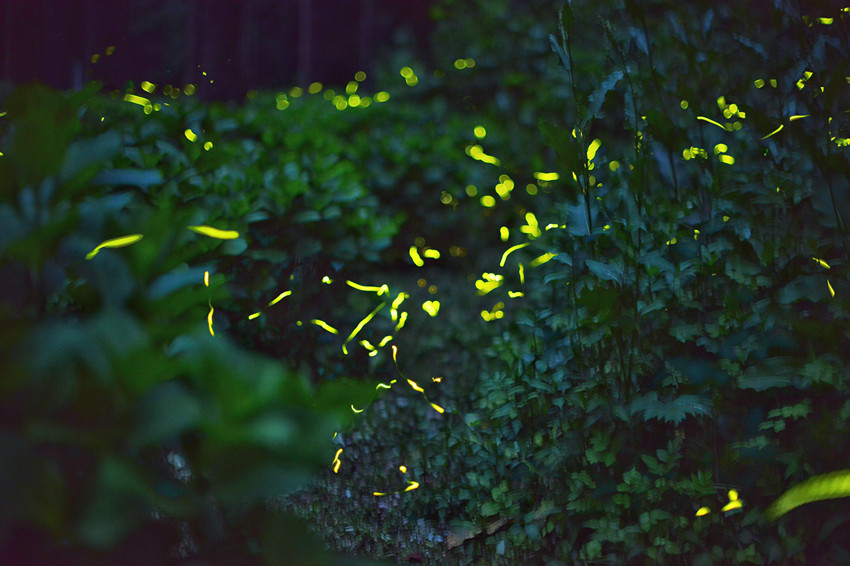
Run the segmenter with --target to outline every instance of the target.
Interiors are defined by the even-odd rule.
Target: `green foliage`
[[[293,552],[275,537],[285,520],[264,511],[270,497],[301,483],[315,463],[342,465],[281,502],[319,527],[335,550],[399,558],[421,552],[437,564],[738,564],[846,562],[848,551],[840,533],[847,511],[828,499],[844,494],[842,476],[822,481],[846,445],[849,289],[846,241],[846,107],[847,13],[820,6],[799,14],[786,5],[766,6],[759,18],[745,5],[642,2],[570,3],[557,15],[546,2],[443,2],[434,4],[438,25],[433,77],[415,62],[397,60],[383,77],[392,100],[384,104],[354,81],[342,93],[255,93],[240,107],[150,98],[145,106],[107,98],[78,99],[25,89],[8,103],[15,126],[4,138],[0,248],[4,278],[3,368],[4,458],[22,464],[2,471],[6,524],[30,526],[73,547],[109,548],[153,525],[187,530],[205,552],[232,544],[275,558]],[[403,333],[387,304],[402,291],[416,307]],[[443,258],[410,272],[409,246],[442,251]],[[358,326],[371,344],[390,336],[399,358],[344,337]],[[186,230],[187,225],[238,231],[228,241]],[[61,139],[27,139],[32,125],[56,127]],[[229,344],[220,333],[283,361],[273,363]],[[350,429],[339,428],[352,408],[370,405]],[[418,311],[424,301],[440,299],[437,319]],[[351,292],[345,281],[389,289]],[[42,143],[51,149],[42,168],[35,149]],[[367,386],[352,385],[345,376],[370,377]],[[400,382],[379,397],[374,384]],[[792,484],[812,478],[767,507]]]
[[[488,154],[505,155],[520,168],[553,166],[560,179],[540,183],[540,195],[497,205],[493,212],[510,233],[502,245],[513,250],[496,270],[495,261],[482,267],[504,278],[485,299],[506,304],[504,319],[479,323],[492,338],[484,352],[466,352],[472,376],[458,376],[457,414],[443,432],[429,427],[416,451],[430,462],[430,494],[397,500],[381,519],[423,517],[444,537],[451,563],[798,563],[846,560],[846,545],[837,534],[847,512],[835,505],[769,524],[763,510],[790,483],[830,469],[846,440],[847,300],[848,263],[840,182],[850,171],[841,149],[847,126],[835,73],[850,54],[836,34],[847,28],[847,14],[820,7],[805,15],[771,4],[760,19],[731,4],[614,3],[592,8],[566,5],[559,30],[554,13],[535,20],[534,8],[516,14],[500,3],[439,3],[445,20],[436,64],[446,67],[463,51],[477,66],[447,73],[442,85],[462,101],[462,72],[491,81],[492,105],[478,101],[477,112],[536,126],[551,152],[524,137],[519,149],[496,137],[486,148]],[[384,446],[409,439],[409,430],[391,412],[364,436]],[[511,99],[506,75],[528,54],[529,91]],[[468,330],[469,318],[455,329],[442,328],[447,344]],[[357,470],[343,480],[355,485],[375,477]],[[481,33],[470,38],[457,32],[472,19]],[[386,448],[373,453],[392,459],[405,452]],[[423,542],[438,557],[440,542]],[[515,31],[526,43],[505,40]],[[514,31],[511,20],[529,24]],[[535,214],[536,233],[526,213]]]
[[[200,284],[215,255],[228,252],[228,244],[192,233],[184,227],[209,218],[204,207],[181,206],[167,184],[155,195],[159,180],[147,160],[164,159],[144,154],[121,129],[90,128],[101,118],[91,89],[67,96],[33,85],[20,88],[9,97],[2,162],[5,183],[0,212],[5,227],[0,247],[3,390],[0,453],[7,464],[0,473],[0,489],[4,502],[0,526],[0,556],[14,564],[24,557],[57,563],[80,559],[88,563],[114,563],[119,555],[158,561],[194,546],[197,555],[257,562],[260,550],[266,564],[290,563],[290,548],[302,542],[298,533],[267,510],[267,500],[303,484],[333,449],[331,437],[342,426],[348,403],[363,392],[363,385],[313,387],[305,377],[272,360],[241,350],[224,337],[211,336],[203,319],[209,305],[227,300],[229,289],[222,275],[214,275],[208,288]],[[144,234],[124,247],[87,255],[99,242],[134,231]],[[135,156],[137,170],[117,169]],[[177,171],[161,163],[158,172],[169,176]],[[323,559],[316,554],[302,563]]]

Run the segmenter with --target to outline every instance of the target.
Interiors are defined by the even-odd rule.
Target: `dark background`
[[[79,87],[88,80],[101,80],[107,89],[124,88],[129,80],[137,85],[143,80],[180,87],[190,83],[198,84],[198,95],[208,99],[240,99],[248,89],[273,88],[296,84],[304,86],[314,81],[343,85],[360,69],[369,73],[382,52],[398,46],[415,50],[426,43],[430,27],[428,10],[431,0],[130,0],[120,1],[88,0],[6,0],[0,3],[0,48],[3,54],[0,79],[16,83],[40,81],[59,89]],[[109,46],[115,46],[111,55],[106,55]]]

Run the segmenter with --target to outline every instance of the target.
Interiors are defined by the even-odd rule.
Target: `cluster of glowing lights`
[[[477,144],[465,147],[466,154],[476,160],[496,166],[499,166],[501,163],[499,159],[493,156],[486,154],[481,146]]]
[[[830,270],[831,266],[827,262],[822,259],[813,257],[813,261],[821,267],[826,270]],[[831,297],[835,298],[835,291],[828,278],[827,277],[826,283],[827,281],[827,287]]]
[[[475,286],[477,290],[478,295],[482,296],[487,294],[504,284],[504,276],[499,274],[485,272],[480,279],[475,282]]]
[[[422,249],[420,255],[420,249],[416,245],[409,247],[409,255],[414,264],[418,267],[423,267],[425,264],[423,257],[429,259],[433,259],[435,260],[440,258],[440,253],[437,249],[428,248]]]
[[[504,303],[500,301],[495,304],[491,310],[482,310],[480,314],[484,321],[488,322],[500,319],[504,317]]]
[[[405,66],[400,69],[400,74],[404,79],[407,86],[415,86],[418,84],[419,80],[412,68],[408,66]]]
[[[531,212],[526,212],[525,217],[526,224],[520,227],[520,231],[528,236],[529,239],[535,239],[539,237],[542,233],[535,215]]]
[[[722,124],[705,116],[697,116],[697,119],[714,125],[721,129],[728,131],[737,131],[741,129],[743,125],[741,121],[746,118],[746,113],[739,108],[736,103],[728,103],[723,95],[716,100],[719,109],[726,120],[735,120],[733,121],[728,121]]]
[[[401,491],[408,492],[417,489],[420,485],[417,481],[407,480],[407,487]],[[402,493],[400,492],[378,492],[377,491],[373,492],[373,496],[379,497],[389,495],[392,493]],[[403,474],[407,474],[407,467],[403,465],[399,466],[399,471]]]
[[[728,512],[743,507],[743,502],[739,499],[739,495],[737,491],[733,489],[728,492],[728,502],[722,509],[723,512]],[[695,516],[699,517],[707,515],[711,512],[708,507],[701,507],[696,512]]]
[[[103,53],[107,56],[111,56],[115,50],[115,46],[108,46]],[[94,54],[90,58],[90,63],[95,64],[100,60],[101,54]]]
[[[511,191],[514,189],[515,185],[514,181],[506,174],[502,174],[499,178],[499,183],[495,186],[495,190],[499,197],[507,201],[510,197]]]
[[[412,380],[405,377],[398,365],[397,358],[398,348],[394,344],[392,347],[392,356],[395,367],[401,378],[407,381],[411,388],[420,393],[435,411],[441,414],[445,412],[444,408],[430,401],[424,389],[419,384]]]
[[[476,63],[474,58],[459,58],[454,61],[453,66],[456,70],[461,70],[475,67]]]
[[[339,111],[349,108],[368,108],[374,102],[380,103],[388,101],[391,96],[385,91],[380,91],[372,97],[366,96],[361,96],[358,92],[361,83],[366,80],[367,74],[361,70],[354,74],[354,80],[348,82],[343,93],[338,94],[334,89],[327,89],[323,91],[324,85],[320,82],[311,82],[305,92],[310,95],[316,95],[321,93],[323,98],[329,102]],[[280,92],[275,95],[276,108],[281,111],[287,109],[291,104],[291,99],[299,98],[304,95],[305,91],[302,87],[295,86],[290,89],[288,93]]]
[[[439,311],[440,307],[440,302],[435,300],[430,301],[425,301],[422,305],[423,310],[427,313],[432,317],[436,317]]]

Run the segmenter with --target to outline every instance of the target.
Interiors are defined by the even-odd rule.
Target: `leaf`
[[[552,51],[557,55],[561,62],[565,70],[568,72],[570,71],[570,66],[568,61],[567,56],[562,47],[559,45],[557,40],[554,35],[550,34],[549,36],[550,44]]]
[[[653,391],[633,401],[629,407],[632,415],[643,411],[645,420],[656,418],[663,421],[679,424],[689,416],[701,415],[705,416],[711,414],[711,401],[696,395],[683,395],[678,397],[660,399],[657,392]]]
[[[107,169],[99,172],[93,180],[93,184],[115,186],[127,185],[145,188],[155,185],[160,185],[163,181],[163,177],[161,172],[157,170],[133,169]]]
[[[622,282],[623,276],[623,267],[621,266],[600,262],[595,260],[587,259],[585,262],[590,271],[601,279],[611,281]]]
[[[618,69],[609,74],[600,84],[594,92],[589,95],[586,117],[586,121],[591,121],[598,116],[606,96],[624,76],[622,70]]]
[[[842,470],[813,477],[799,484],[782,494],[766,511],[766,515],[770,520],[775,520],[792,510],[807,503],[829,499],[841,498],[850,496],[850,470]]]

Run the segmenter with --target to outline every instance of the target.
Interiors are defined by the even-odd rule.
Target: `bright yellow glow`
[[[209,271],[205,271],[204,278],[204,284],[207,288],[209,285]]]
[[[213,329],[213,315],[214,311],[210,301],[209,305],[210,309],[207,316],[208,325],[210,334],[214,337],[215,335]]]
[[[477,290],[477,295],[485,295],[503,284],[503,276],[498,274],[490,273],[483,273],[482,278],[474,283]]]
[[[827,279],[828,290],[829,290],[831,297],[833,297],[835,296],[835,292],[829,280]]]
[[[554,257],[558,255],[557,253],[548,252],[536,258],[530,263],[531,267],[535,267],[540,265],[549,261]]]
[[[821,259],[815,257],[811,258],[820,266],[826,269],[831,269],[830,265],[825,261]]]
[[[460,70],[466,68],[466,61],[463,59],[456,59],[453,64],[454,68]]]
[[[356,81],[350,81],[346,86],[346,87],[345,91],[347,95],[351,95],[355,93],[356,93],[357,90],[359,85]]]
[[[292,294],[291,290],[280,293],[275,299],[268,303],[268,306],[272,306],[274,305],[284,298]]]
[[[125,94],[122,100],[129,102],[139,105],[143,106],[150,105],[150,100],[146,98],[138,96],[131,94]]]
[[[710,513],[710,510],[706,507],[701,507],[696,513],[697,517],[706,515]]]
[[[755,87],[760,89],[761,88],[765,86],[765,81],[762,79],[756,79],[754,82]]]
[[[399,467],[399,471],[406,474],[407,470],[406,466],[402,465],[400,466]]]
[[[810,115],[794,115],[789,117],[789,122],[791,122],[808,117],[810,117]]]
[[[422,305],[423,310],[428,313],[432,317],[436,317],[439,311],[440,306],[440,302],[435,300],[436,301],[425,301]]]
[[[386,496],[387,494],[388,493],[380,492],[373,492],[373,496],[379,497],[382,496]]]
[[[432,249],[426,249],[423,253],[424,257],[431,259],[439,259],[440,257],[440,253],[438,250]]]
[[[213,143],[210,141],[206,141],[203,146],[206,151],[208,151],[213,148]]]
[[[308,93],[311,94],[315,94],[320,93],[323,87],[322,83],[318,82],[312,82],[308,87]]]
[[[322,283],[327,284],[332,284],[333,282],[333,281],[329,276],[325,275],[322,279]]]
[[[358,414],[363,412],[365,410],[363,409],[356,409],[353,404],[351,404],[351,408],[354,413]]]
[[[687,100],[682,100],[680,103],[680,107],[684,110],[688,108],[689,104]]]
[[[390,96],[386,91],[382,91],[375,94],[374,98],[376,102],[384,102],[388,100],[389,100]]]
[[[503,241],[507,241],[509,238],[509,230],[506,226],[502,226],[501,228],[500,226],[500,239]]]
[[[719,143],[714,146],[714,153],[717,154],[724,153],[726,152],[728,148],[725,144]]]
[[[352,340],[373,317],[387,304],[383,302],[379,305],[358,323],[358,324],[350,334],[343,345],[343,349],[347,354],[347,350],[345,350],[345,345]]]
[[[559,179],[559,174],[556,172],[548,172],[550,173],[542,172],[534,172],[533,175],[536,179],[543,181],[553,181]]]
[[[761,140],[767,139],[780,131],[784,128],[784,125],[780,124],[780,126],[773,131],[767,135],[761,138]]]
[[[348,105],[352,107],[356,107],[360,105],[361,99],[359,95],[354,94],[348,97]]]
[[[98,254],[101,249],[106,248],[117,248],[130,245],[142,239],[143,235],[141,234],[132,234],[126,236],[110,239],[103,242],[86,255],[86,259],[90,260]]]
[[[410,481],[407,483],[409,483],[408,487],[403,490],[406,492],[414,490],[418,488],[419,487],[419,483],[414,481]]]
[[[702,120],[714,125],[722,129],[727,130],[724,126],[717,122],[706,117],[702,116],[697,116],[697,120]]]
[[[518,266],[518,271],[521,284],[524,284],[524,268],[521,262]]]
[[[729,165],[733,165],[735,163],[735,159],[733,156],[727,155],[720,155],[719,158],[721,162]]]
[[[493,196],[489,195],[488,195],[483,196],[480,201],[483,207],[491,208],[495,206],[496,202],[495,198]]]
[[[485,137],[487,132],[486,131],[486,130],[483,126],[479,125],[474,128],[473,132],[476,138],[481,139]]]
[[[413,76],[414,75],[413,71],[410,67],[406,66],[400,70],[401,77],[408,78]]]
[[[141,86],[142,90],[149,93],[154,93],[156,86],[155,84],[148,81],[142,81]]]
[[[394,300],[391,305],[392,309],[397,309],[405,299],[409,297],[409,295],[403,292],[400,292]]]
[[[409,250],[409,254],[412,260],[417,267],[424,267],[424,260],[420,256],[416,247],[412,245]]]
[[[587,160],[591,162],[594,158],[598,150],[601,145],[601,140],[595,139],[590,145],[587,150]]]
[[[389,290],[388,285],[384,284],[380,287],[374,286],[366,286],[358,284],[347,279],[346,284],[355,289],[366,292],[376,292],[379,297],[384,294],[388,294]]]
[[[310,321],[310,322],[322,328],[332,334],[338,334],[338,330],[332,327],[323,321],[318,319],[314,319]]]
[[[509,291],[508,295],[509,295],[510,298],[514,298],[523,297],[524,293],[523,292],[515,291]]]
[[[420,387],[417,383],[410,379],[407,379],[407,381],[411,387],[412,388],[416,391],[422,393],[424,393],[424,389]]]
[[[400,329],[404,327],[406,320],[408,316],[408,314],[406,311],[401,313],[399,317],[399,321],[395,327],[396,332],[400,330]]]
[[[232,230],[223,230],[203,225],[198,226],[188,226],[187,228],[195,232],[212,238],[221,239],[235,239],[239,237],[238,231]]]
[[[509,248],[504,252],[500,261],[500,267],[504,267],[507,257],[512,253],[517,250],[525,247],[531,244],[530,242],[526,242],[521,244],[515,245]]]
[[[535,215],[531,212],[527,212],[525,215],[525,218],[527,225],[521,227],[520,230],[529,236],[529,238],[534,239],[540,236],[542,233],[539,227],[538,222]]]
[[[248,316],[248,320],[253,320],[261,316],[261,313],[259,312],[255,312]]]

